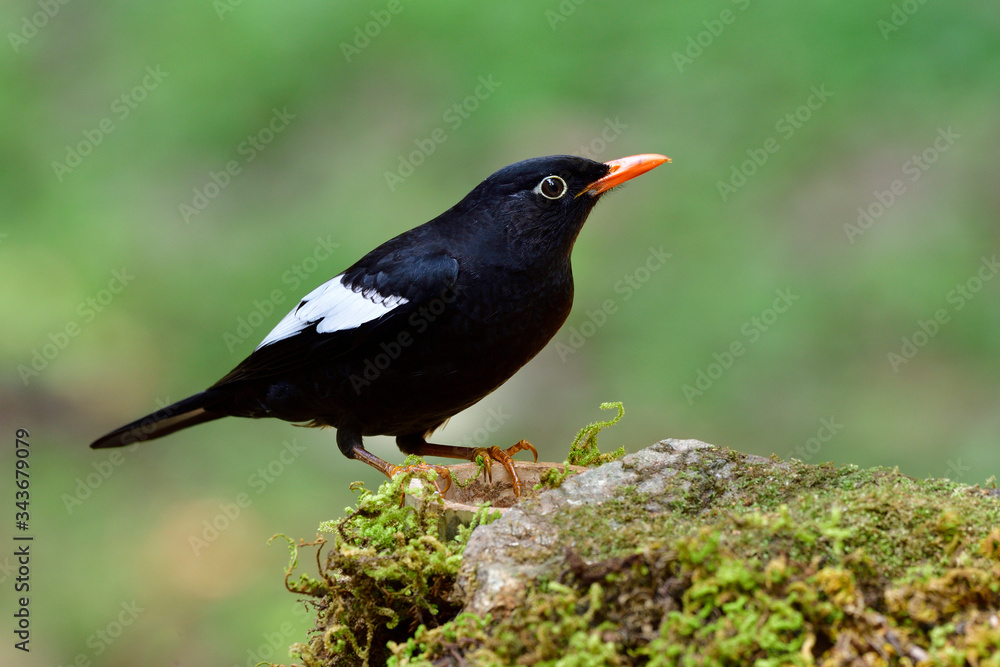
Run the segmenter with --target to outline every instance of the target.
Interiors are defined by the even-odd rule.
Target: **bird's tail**
[[[142,441],[156,439],[185,428],[227,416],[224,412],[217,412],[210,409],[220,398],[208,390],[182,400],[116,429],[97,439],[89,447],[94,448],[111,448],[130,445]]]

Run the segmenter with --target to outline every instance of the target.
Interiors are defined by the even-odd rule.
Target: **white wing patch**
[[[282,319],[257,347],[259,349],[270,344],[298,334],[312,324],[317,323],[317,333],[329,333],[356,328],[365,323],[377,319],[409,301],[405,298],[397,296],[384,296],[374,292],[366,296],[343,285],[341,274],[320,286],[304,297],[298,305]]]

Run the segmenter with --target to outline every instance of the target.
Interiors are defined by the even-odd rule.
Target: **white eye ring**
[[[534,192],[540,194],[550,200],[555,200],[564,196],[568,189],[566,182],[561,177],[554,175],[550,175],[543,179],[535,188]]]

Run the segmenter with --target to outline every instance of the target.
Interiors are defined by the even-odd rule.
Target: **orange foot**
[[[502,465],[508,473],[512,481],[514,497],[520,497],[522,485],[513,465],[512,455],[523,450],[528,450],[532,452],[536,463],[538,454],[534,446],[525,440],[521,440],[505,450],[495,446],[487,448],[475,448],[472,452],[470,459],[474,462],[478,456],[482,456],[485,466],[484,474],[488,481],[492,483],[492,461],[496,461]]]

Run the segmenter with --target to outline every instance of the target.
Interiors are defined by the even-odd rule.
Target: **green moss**
[[[623,446],[612,452],[602,454],[598,448],[597,437],[601,430],[614,425],[618,423],[624,415],[623,402],[607,402],[600,405],[601,410],[616,409],[618,414],[609,420],[594,422],[584,427],[578,434],[571,445],[567,460],[570,465],[593,467],[621,458],[626,454]]]
[[[891,470],[864,471],[792,463],[778,475],[771,465],[742,465],[735,485],[706,470],[677,474],[668,511],[651,516],[643,507],[649,499],[629,488],[611,502],[568,510],[554,522],[571,528],[565,539],[578,552],[559,588],[551,584],[532,589],[525,603],[507,617],[480,624],[446,624],[394,648],[394,665],[428,665],[460,646],[478,647],[462,654],[476,664],[806,665],[859,659],[873,665],[924,659],[943,664],[952,656],[973,656],[984,665],[1000,650],[996,620],[1000,602],[1000,511],[995,500],[979,490],[939,480],[919,483]],[[952,632],[930,631],[952,622]],[[715,464],[732,464],[726,456],[715,458]]]
[[[609,453],[601,453],[598,447],[597,437],[601,430],[618,423],[624,415],[623,402],[605,402],[600,405],[601,410],[617,409],[617,415],[609,420],[593,422],[580,430],[571,444],[567,459],[562,469],[556,468],[551,468],[541,475],[539,482],[534,488],[538,490],[545,488],[558,488],[572,473],[570,466],[596,467],[603,464],[620,458],[625,455],[624,445]]]
[[[680,665],[953,664],[1000,665],[1000,501],[987,491],[942,480],[915,481],[889,469],[864,470],[755,459],[724,449],[709,449],[692,458],[690,466],[667,472],[664,491],[651,495],[626,485],[608,502],[568,506],[552,518],[565,552],[563,570],[548,581],[529,582],[523,604],[486,618],[460,612],[464,600],[453,584],[469,530],[447,545],[436,539],[435,497],[429,495],[418,509],[399,507],[400,480],[384,485],[376,495],[364,490],[345,520],[323,526],[335,541],[317,579],[302,579],[295,589],[318,596],[318,627],[311,641],[296,648],[306,665],[357,664],[429,665],[453,659],[479,665]],[[579,439],[596,438],[597,428]]]
[[[319,531],[327,536],[305,546],[315,546],[318,580],[302,575],[296,584],[288,582],[297,563],[298,549],[293,547],[292,561],[286,574],[286,584],[290,591],[314,597],[318,623],[310,640],[291,647],[307,667],[332,664],[355,665],[385,664],[387,642],[409,637],[421,624],[432,627],[440,620],[453,620],[462,605],[452,588],[466,543],[473,527],[496,518],[484,508],[469,527],[462,528],[454,540],[441,541],[437,535],[442,501],[432,490],[416,490],[419,500],[416,507],[402,504],[402,491],[417,474],[432,480],[437,474],[431,471],[401,473],[373,493],[359,483],[351,486],[359,494],[356,507],[346,509],[347,515],[343,520],[322,523]]]

